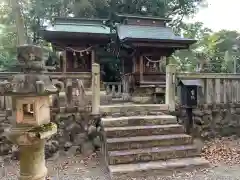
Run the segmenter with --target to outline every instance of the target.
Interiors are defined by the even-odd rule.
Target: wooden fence
[[[180,73],[176,72],[176,65],[167,65],[166,72],[166,83],[165,104],[168,104],[170,111],[175,111],[176,101],[176,97],[180,98],[177,89],[179,80],[200,80],[201,84],[201,88],[199,88],[199,103],[201,104],[240,103],[240,74],[207,73]],[[59,89],[59,94],[52,96],[53,109],[56,113],[60,111],[70,111],[86,108],[92,109],[93,113],[98,113],[100,104],[100,72],[98,64],[93,64],[93,72],[91,73],[84,72],[82,73],[77,72],[71,73],[65,73],[51,72],[45,73],[52,78],[53,82]],[[125,90],[130,88],[121,82],[109,82],[104,84],[106,89],[107,94],[110,94],[112,98],[121,97],[125,92],[129,93]],[[11,99],[8,97],[0,97],[0,104],[2,109],[6,109],[11,108]],[[15,73],[0,73],[0,80],[4,80],[9,79],[11,76],[19,74],[14,72]],[[87,90],[92,92],[90,98],[85,95]],[[85,84],[92,84],[89,88]]]
[[[178,84],[180,80],[200,80],[201,86],[198,90],[198,104],[218,104],[225,103],[223,104],[232,103],[240,103],[240,74],[220,73],[182,73],[176,72],[176,66],[171,64],[167,66],[166,77],[166,104],[168,104],[171,111],[175,110],[176,101],[176,97],[180,100],[180,93],[179,89]]]
[[[202,87],[198,90],[200,90],[199,94],[200,100],[199,102],[203,104],[209,104],[232,103],[236,103],[240,102],[240,74],[232,74],[212,73],[177,73],[176,77],[180,80],[189,79],[199,79],[202,85]]]
[[[91,78],[91,72],[64,72],[66,73],[58,72],[45,72],[43,73],[51,77],[51,79],[68,79],[66,78],[76,79],[80,78],[83,79],[87,79]],[[22,73],[23,72],[0,72],[0,80],[5,80]]]

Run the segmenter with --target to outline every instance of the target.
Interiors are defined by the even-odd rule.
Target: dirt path
[[[109,175],[104,165],[102,164],[97,156],[94,156],[88,159],[83,160],[81,156],[77,156],[73,157],[62,157],[57,160],[52,161],[48,161],[49,175],[49,180],[110,180]],[[138,178],[138,180],[240,180],[240,165],[230,166],[222,165],[218,165],[220,166],[204,170],[191,172],[179,174],[167,177],[158,177]],[[8,163],[5,167],[1,169],[0,180],[17,180],[17,173],[18,166],[17,162],[13,161]],[[134,180],[134,178],[131,179]]]
[[[240,180],[240,164],[238,160],[239,155],[238,151],[234,153],[228,150],[229,151],[227,155],[223,146],[225,143],[230,149],[234,148],[237,149],[239,145],[240,139],[236,140],[228,139],[224,139],[211,142],[212,143],[207,143],[204,156],[208,156],[209,159],[212,163],[212,168],[191,172],[174,175],[167,177],[160,177],[136,178],[132,178],[132,180],[197,180]],[[68,156],[61,154],[53,159],[47,161],[47,164],[49,172],[48,180],[110,180],[109,175],[105,166],[101,161],[97,154],[92,155],[91,157],[85,158],[81,156]],[[17,180],[17,176],[18,164],[16,161],[6,161],[4,162],[0,160],[0,180]]]

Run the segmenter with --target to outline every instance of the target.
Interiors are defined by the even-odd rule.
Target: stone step
[[[152,161],[163,160],[179,158],[194,157],[199,156],[199,152],[196,146],[192,145],[184,145],[182,146],[176,146],[162,147],[158,147],[143,149],[124,150],[120,151],[110,151],[108,152],[109,158],[109,165],[120,164],[126,164],[140,162],[147,162]]]
[[[112,118],[106,117],[108,118],[102,118],[102,122],[104,127],[115,127],[132,126],[146,126],[157,125],[172,124],[176,124],[177,122],[176,118],[175,116],[167,115],[158,115],[156,116],[138,116],[120,117]]]
[[[161,175],[161,176],[165,175],[169,175],[175,172],[184,171],[189,171],[202,168],[206,168],[209,167],[209,163],[205,159],[198,157],[194,157],[190,158],[172,159],[165,161],[152,161],[143,163],[131,164],[110,165],[109,168],[110,173],[111,177],[113,180],[118,179],[130,179],[134,177],[143,177]]]
[[[4,111],[0,111],[0,117],[6,117],[6,112]]]
[[[149,112],[168,112],[168,105],[166,104],[141,104],[125,103],[121,103],[121,104],[103,105],[100,106],[100,111],[103,115],[104,114],[111,116],[117,114],[119,115],[117,116],[125,116],[144,115],[149,115]]]
[[[178,124],[168,124],[166,125],[162,125],[144,126],[136,126],[118,127],[107,127],[104,129],[106,134],[106,138],[125,137],[146,136],[151,135],[156,135],[175,134],[179,134],[184,133],[184,127]]]
[[[192,137],[188,135],[184,134],[174,134],[170,135],[164,135],[146,136],[128,137],[114,138],[110,138],[106,140],[107,142],[107,151],[122,150],[136,149],[147,148],[164,146],[169,146],[176,145],[174,146],[192,144],[193,142]]]

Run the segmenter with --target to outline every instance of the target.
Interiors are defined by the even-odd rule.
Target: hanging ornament
[[[81,58],[83,55],[81,51],[80,54]]]
[[[148,61],[146,65],[148,68],[150,66],[149,61]]]
[[[73,52],[73,56],[75,57],[76,56],[76,52],[74,50]]]
[[[86,51],[86,54],[89,55],[89,51]]]
[[[154,69],[156,69],[157,65],[156,66],[156,61],[153,66]]]
[[[78,60],[76,56],[74,56],[74,68],[78,68]]]

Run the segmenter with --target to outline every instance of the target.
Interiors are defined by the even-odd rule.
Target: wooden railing
[[[122,82],[105,82],[104,85],[105,85],[106,93],[107,95],[111,95],[113,99],[114,98],[121,98],[122,96]]]
[[[123,75],[122,79],[123,89],[123,95],[122,95],[124,100],[129,100],[131,96],[131,92],[133,87],[133,85],[135,82],[134,83],[134,78],[132,74],[133,73],[129,73],[124,75]]]
[[[68,72],[64,73],[60,72],[45,72],[43,73],[49,76],[53,79],[68,79],[66,78],[75,79],[90,79],[91,77],[91,72]],[[0,72],[0,80],[5,80],[11,78],[11,77],[22,73],[23,72]]]
[[[177,73],[176,76],[177,79],[182,80],[192,79],[196,79],[200,80],[202,88],[199,88],[199,94],[198,92],[199,102],[201,104],[209,104],[232,103],[236,103],[240,102],[240,74],[235,74],[215,73]]]
[[[176,95],[180,100],[180,93],[175,90],[181,88],[177,87],[180,80],[199,80],[201,87],[198,88],[198,104],[218,104],[225,103],[223,104],[234,103],[240,103],[240,74],[220,73],[177,73],[175,65],[169,64],[171,65],[167,65],[166,72],[166,98],[165,103],[169,105],[169,110],[174,112],[176,103]]]

